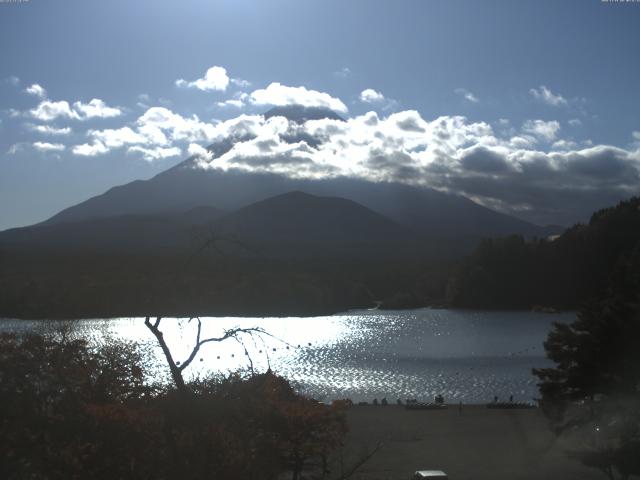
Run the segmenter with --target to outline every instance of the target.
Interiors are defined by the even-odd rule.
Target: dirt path
[[[499,410],[476,406],[463,406],[461,413],[456,406],[444,411],[409,411],[397,406],[383,406],[352,407],[348,416],[351,431],[343,451],[343,462],[347,466],[382,442],[383,446],[352,478],[359,480],[408,480],[415,469],[441,469],[448,473],[451,480],[530,480],[551,479],[574,480],[602,480],[602,475],[566,457],[564,452],[571,446],[561,439],[557,441],[547,428],[546,421],[538,410]]]

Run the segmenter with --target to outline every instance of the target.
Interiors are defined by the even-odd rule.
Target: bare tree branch
[[[188,392],[181,371],[178,367],[164,338],[163,333],[159,328],[162,317],[158,316],[153,324],[151,323],[149,315],[145,319],[145,324],[156,338],[165,356],[175,385],[178,390],[184,393]]]
[[[210,337],[202,339],[202,320],[198,317],[191,317],[188,322],[196,318],[197,324],[196,342],[189,355],[185,361],[181,363],[175,360],[160,328],[161,317],[157,317],[152,324],[150,317],[145,317],[145,324],[156,338],[166,358],[174,383],[179,391],[186,392],[187,388],[182,373],[193,361],[196,357],[202,346],[209,343],[217,343],[222,342],[228,339],[234,339],[243,346],[245,354],[248,356],[248,352],[240,337],[246,334],[250,336],[256,334],[260,336],[266,335],[281,341],[260,327],[239,328],[226,329],[221,337]],[[249,355],[252,374],[253,372],[253,361]]]

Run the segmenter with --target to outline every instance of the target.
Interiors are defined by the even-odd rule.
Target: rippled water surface
[[[257,369],[271,368],[291,380],[299,390],[321,400],[349,397],[355,401],[387,398],[391,403],[397,399],[414,398],[430,400],[440,392],[450,402],[478,403],[488,401],[496,395],[504,399],[513,394],[515,400],[529,401],[538,396],[531,368],[550,365],[544,357],[542,345],[553,321],[571,322],[575,314],[538,314],[526,312],[491,312],[422,309],[409,311],[353,311],[332,316],[305,318],[202,318],[203,336],[219,336],[227,328],[259,326],[273,336],[245,338],[244,346],[232,340],[219,344],[205,344],[189,370],[190,375],[202,375],[212,371],[228,371],[249,366],[249,356]],[[78,332],[98,343],[112,337],[134,340],[149,346],[158,377],[165,373],[162,353],[141,317],[76,321]],[[163,319],[161,326],[177,360],[186,358],[195,339],[196,321]],[[43,322],[0,319],[0,331],[22,331],[45,328]]]

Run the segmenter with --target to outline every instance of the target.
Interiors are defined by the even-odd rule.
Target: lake
[[[448,402],[481,403],[489,401],[496,395],[502,400],[512,395],[516,401],[530,401],[539,396],[531,368],[552,365],[545,359],[542,344],[554,321],[569,323],[575,318],[575,313],[545,314],[526,312],[494,312],[461,310],[420,309],[405,311],[357,310],[329,316],[300,318],[246,318],[220,317],[202,318],[202,336],[220,336],[226,328],[260,326],[273,336],[246,337],[243,345],[232,340],[204,345],[188,371],[189,376],[205,375],[211,371],[226,372],[248,367],[250,357],[255,368],[264,371],[267,367],[289,379],[299,391],[323,401],[346,397],[356,401],[387,398],[389,402],[409,398],[431,401],[436,394],[442,394]],[[167,378],[162,353],[141,318],[83,320],[75,322],[78,334],[98,343],[113,338],[135,340],[147,346],[155,369],[151,374],[159,378]],[[176,359],[183,360],[188,356],[195,338],[196,321],[166,318],[162,320],[161,327]],[[0,331],[24,331],[54,327],[59,322],[49,322],[0,319]]]

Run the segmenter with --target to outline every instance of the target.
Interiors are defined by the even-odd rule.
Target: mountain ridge
[[[541,227],[508,215],[488,209],[464,197],[440,192],[435,190],[385,182],[374,183],[361,180],[342,177],[325,180],[292,179],[269,173],[256,173],[224,172],[217,170],[197,170],[191,167],[187,161],[148,180],[137,180],[124,185],[114,187],[102,194],[65,209],[42,223],[53,223],[133,213],[137,214],[166,213],[184,211],[194,207],[210,206],[226,210],[234,210],[267,198],[290,191],[301,191],[315,195],[339,197],[355,201],[399,223],[423,232],[440,236],[469,235],[478,237],[489,236],[500,236],[514,233],[529,236],[545,236],[562,230],[555,227]]]

